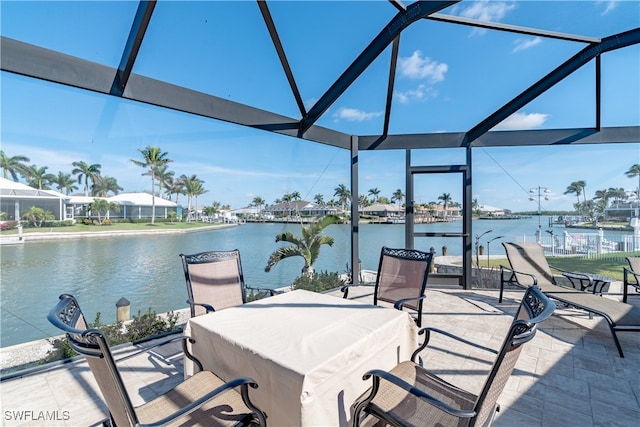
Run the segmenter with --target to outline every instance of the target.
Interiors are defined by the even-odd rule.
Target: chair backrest
[[[58,303],[49,313],[48,319],[52,324],[65,332],[70,346],[75,351],[85,356],[91,371],[100,389],[113,420],[117,426],[132,426],[137,425],[138,421],[134,408],[115,363],[104,334],[99,329],[87,329],[87,323],[76,299],[72,295],[62,294]]]
[[[190,255],[180,254],[182,260],[189,299],[195,302],[209,304],[216,310],[240,305],[246,302],[246,293],[241,264],[240,253],[237,249],[229,251],[209,251]],[[191,317],[207,313],[206,309],[200,306],[191,305]]]
[[[506,252],[511,267],[514,271],[531,274],[535,276],[538,282],[537,284],[543,289],[547,286],[556,284],[552,271],[544,254],[544,250],[540,244],[533,242],[518,243],[502,242]],[[516,273],[516,279],[521,285],[526,286],[533,284],[533,279],[528,276]]]
[[[374,304],[377,304],[378,300],[393,303],[406,298],[414,298],[403,305],[417,311],[419,316],[422,310],[422,299],[416,299],[424,295],[433,254],[413,249],[397,249],[382,247],[375,287]]]
[[[636,274],[640,274],[640,257],[626,257],[626,259],[628,263],[631,270]]]
[[[485,425],[488,418],[493,416],[498,398],[502,392],[515,366],[521,352],[523,344],[529,342],[535,335],[538,324],[548,318],[555,311],[555,304],[537,286],[530,286],[526,291],[505,339],[493,365],[476,403],[475,409],[478,415],[475,420],[474,425]]]

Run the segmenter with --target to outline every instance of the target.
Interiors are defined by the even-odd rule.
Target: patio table
[[[390,369],[401,361],[408,360],[417,346],[417,326],[408,313],[397,310],[302,290],[297,290],[190,319],[184,332],[195,340],[190,349],[205,367],[226,380],[239,376],[254,378],[260,387],[251,391],[252,400],[268,414],[268,424],[275,426],[325,426],[348,425],[351,415],[350,404],[371,385],[362,379],[362,375],[369,369]],[[193,374],[193,363],[185,358],[185,375]]]

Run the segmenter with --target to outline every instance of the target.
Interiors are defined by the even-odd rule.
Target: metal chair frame
[[[416,323],[419,327],[422,326],[422,318],[423,302],[426,297],[425,293],[429,272],[434,254],[414,249],[394,248],[383,246],[381,250],[374,292],[374,305],[378,305],[378,301],[382,301],[393,304],[394,308],[402,311],[405,306],[416,311]],[[415,296],[396,299],[387,295],[386,291],[390,289],[392,294],[395,283],[387,283],[388,276],[385,273],[385,268],[391,260],[400,260],[411,262],[424,263],[420,269],[422,276],[419,282],[410,287],[416,290]],[[344,298],[348,298],[349,284],[341,288]]]
[[[168,415],[148,424],[140,423],[136,409],[133,405],[123,380],[117,367],[117,363],[164,345],[180,340],[186,357],[194,361],[201,374],[203,367],[199,360],[188,351],[187,341],[193,342],[190,337],[182,336],[163,341],[129,354],[117,360],[113,358],[107,339],[101,329],[90,329],[75,297],[68,294],[62,294],[59,301],[49,313],[47,319],[55,326],[65,332],[70,347],[79,354],[84,355],[103,395],[110,413],[110,418],[104,421],[103,425],[116,426],[115,418],[119,419],[118,426],[128,425],[135,426],[161,426],[188,415],[199,409],[213,399],[225,392],[236,392],[232,390],[239,387],[239,393],[245,405],[252,411],[252,415],[242,425],[257,425],[266,426],[266,415],[251,402],[249,395],[249,387],[257,388],[255,381],[250,378],[242,377],[231,380],[208,392],[201,397]],[[106,373],[95,371],[93,363],[106,363]]]
[[[522,345],[530,341],[535,335],[538,324],[548,318],[555,309],[555,304],[536,287],[530,287],[526,292],[499,351],[483,346],[436,328],[422,328],[419,334],[425,334],[425,341],[413,354],[410,361],[403,364],[411,364],[417,370],[437,380],[441,392],[446,395],[446,389],[450,389],[452,393],[459,392],[469,393],[440,379],[415,362],[420,352],[426,348],[430,341],[431,333],[438,333],[479,349],[493,353],[496,357],[482,389],[475,399],[472,408],[467,410],[453,407],[429,392],[389,372],[378,370],[367,371],[362,380],[372,379],[373,383],[369,393],[364,395],[354,403],[353,427],[360,426],[365,414],[372,415],[390,425],[397,426],[410,425],[395,414],[386,411],[376,404],[375,399],[385,382],[387,387],[398,387],[422,402],[455,418],[467,419],[466,425],[490,425],[499,407],[497,400],[516,363]],[[518,350],[513,357],[506,362],[508,353]],[[435,419],[431,421],[435,426],[438,421]],[[499,377],[500,381],[495,380]]]

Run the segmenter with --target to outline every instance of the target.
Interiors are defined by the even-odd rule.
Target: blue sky
[[[126,192],[150,191],[150,180],[130,159],[139,159],[138,149],[157,144],[173,161],[170,166],[177,176],[197,174],[209,192],[199,198],[200,206],[216,201],[239,208],[247,205],[258,195],[270,203],[284,194],[296,191],[309,201],[318,193],[331,200],[338,184],[349,185],[349,153],[345,150],[259,131],[29,79],[3,72],[1,77],[1,145],[7,156],[24,155],[53,174],[71,171],[73,161],[102,164],[102,175],[115,177]],[[402,33],[390,129],[390,133],[459,132],[469,129],[583,48],[584,44],[448,25],[423,19]],[[255,2],[160,2],[157,6],[133,72],[296,118],[300,115]],[[588,198],[597,190],[613,187],[633,190],[639,183],[623,174],[631,165],[640,163],[640,144],[474,149],[474,196],[482,204],[516,210],[534,210],[538,207],[527,199],[530,187],[549,187],[551,200],[542,202],[545,210],[570,209],[576,196],[562,194],[572,181],[586,180]],[[268,3],[305,104],[310,108],[396,13],[387,1],[325,2],[272,2]],[[138,3],[127,1],[97,2],[16,2],[1,0],[2,35],[116,67]],[[600,38],[640,26],[640,1],[516,1],[462,2],[442,13]],[[501,124],[498,129],[533,129],[591,127],[595,124],[594,66],[591,62]],[[369,135],[381,133],[390,53],[388,48],[327,111],[317,124],[348,133]],[[603,55],[602,116],[603,126],[640,126],[640,46],[635,46]],[[359,175],[360,194],[377,187],[388,198],[398,187],[404,191],[404,151],[360,152]],[[416,202],[430,202],[446,191],[461,202],[458,177],[434,176],[418,183]],[[413,165],[433,165],[465,162],[463,150],[425,150],[413,153]]]

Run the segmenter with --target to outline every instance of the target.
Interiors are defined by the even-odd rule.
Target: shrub
[[[18,224],[18,222],[16,221],[3,221],[1,222],[0,223],[0,231],[12,230],[13,229],[17,228]]]
[[[66,337],[62,338],[56,338],[49,341],[54,348],[48,352],[44,358],[39,361],[39,364],[43,364],[59,360],[62,360],[76,356],[77,354],[70,346]]]
[[[297,278],[292,285],[292,289],[302,289],[317,292],[322,292],[337,288],[342,285],[338,273],[333,272],[322,271],[314,274],[313,278],[303,275]]]
[[[95,321],[87,326],[90,328],[100,329],[105,336],[110,346],[126,343],[156,336],[168,332],[177,331],[176,324],[179,317],[175,312],[169,312],[166,317],[159,316],[149,308],[148,312],[142,315],[138,311],[138,316],[134,316],[134,318],[128,325],[124,325],[123,322],[118,322],[108,325],[101,323],[101,314],[99,311],[96,315]],[[39,364],[47,363],[72,357],[78,355],[70,346],[66,336],[63,338],[56,338],[50,341],[54,348],[48,352],[46,356],[39,361]]]

